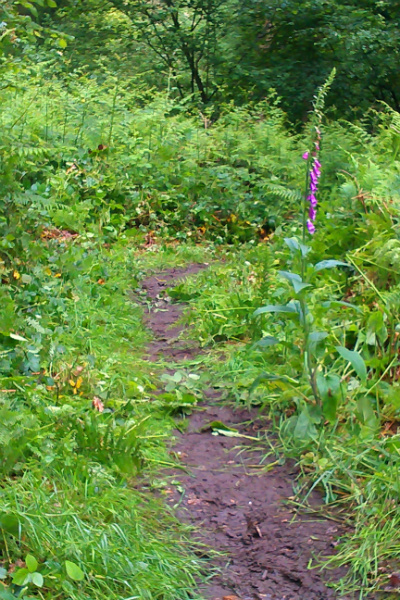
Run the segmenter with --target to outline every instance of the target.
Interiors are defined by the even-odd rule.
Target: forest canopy
[[[340,0],[334,3],[327,0],[239,0],[87,0],[83,9],[79,0],[61,0],[56,8],[39,10],[39,21],[71,37],[65,52],[66,63],[74,67],[91,71],[96,77],[109,71],[135,77],[159,89],[172,85],[180,98],[192,94],[205,105],[233,101],[240,104],[265,98],[271,89],[275,89],[292,120],[303,120],[307,114],[314,91],[327,77],[332,68],[336,66],[337,74],[328,102],[334,114],[353,118],[362,116],[368,108],[383,100],[398,111],[400,99],[399,53],[400,3],[387,0]]]

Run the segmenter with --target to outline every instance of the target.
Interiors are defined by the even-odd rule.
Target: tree
[[[48,32],[31,18],[38,16],[37,6],[42,7],[56,7],[55,0],[22,0],[18,1],[8,0],[0,0],[0,75],[5,73],[8,70],[15,70],[22,65],[22,60],[29,50],[43,34]]]
[[[198,92],[202,102],[206,105],[215,95],[218,88],[217,66],[218,60],[218,50],[229,28],[233,13],[238,6],[231,0],[109,0],[112,5],[128,17],[138,39],[147,45],[167,68],[175,79],[179,92],[183,96],[187,89],[192,93]]]

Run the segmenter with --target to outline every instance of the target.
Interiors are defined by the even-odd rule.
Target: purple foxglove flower
[[[309,152],[307,150],[302,156],[302,157],[304,160],[308,160],[309,156]]]
[[[311,193],[307,198],[307,199],[310,203],[310,205],[314,208],[316,208],[318,203],[316,197],[314,193]]]
[[[307,228],[310,234],[314,234],[315,232],[315,227],[312,221],[308,220],[307,223]]]
[[[316,210],[315,208],[311,206],[309,210],[309,217],[311,221],[315,221],[316,217]]]

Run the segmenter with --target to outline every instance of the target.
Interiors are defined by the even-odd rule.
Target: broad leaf
[[[366,340],[367,345],[376,345],[377,340],[383,344],[387,340],[388,336],[388,331],[384,321],[384,316],[380,311],[376,311],[370,315],[367,323]]]
[[[70,561],[65,561],[66,570],[68,575],[72,580],[76,581],[80,581],[84,579],[84,573],[80,567],[74,563]]]
[[[269,347],[276,345],[280,342],[279,339],[276,338],[272,336],[266,336],[259,341],[254,345],[262,348]]]
[[[340,395],[341,384],[341,380],[339,376],[334,374],[328,374],[318,373],[316,378],[317,386],[322,402],[323,413],[325,418],[332,422],[335,420],[336,416],[338,403]]]
[[[295,314],[298,312],[294,306],[289,304],[287,305],[270,305],[257,309],[252,315],[256,316],[267,313],[278,313],[291,314]]]
[[[349,264],[342,261],[334,260],[323,260],[314,265],[314,270],[318,272],[326,269],[330,269],[341,266],[352,268]]]
[[[357,403],[357,407],[358,417],[361,423],[367,427],[372,429],[376,429],[379,425],[379,421],[376,416],[370,398],[363,396],[358,399]]]
[[[310,342],[314,343],[318,343],[322,341],[328,337],[328,333],[327,332],[319,331],[314,331],[309,334],[308,338]]]
[[[363,314],[363,312],[362,308],[351,303],[349,303],[345,301],[325,301],[320,305],[324,307],[324,308],[337,307],[350,308],[355,310],[360,313]]]
[[[312,284],[301,282],[293,281],[292,283],[295,293],[298,294],[305,289],[312,286],[310,285]]]
[[[278,271],[279,274],[286,279],[291,282],[293,281],[302,282],[302,278],[298,274],[287,271],[279,270],[281,271]]]
[[[309,253],[311,249],[311,248],[301,243],[296,238],[292,237],[294,238],[284,238],[284,240],[287,246],[288,246],[292,253],[300,252],[304,258]]]
[[[40,588],[43,587],[44,581],[44,579],[41,573],[35,572],[31,575],[32,582],[35,586]]]
[[[26,565],[30,573],[34,573],[37,570],[38,566],[38,562],[34,556],[30,554],[28,554],[25,559]]]
[[[292,285],[296,294],[300,293],[302,290],[306,288],[311,286],[311,284],[303,282],[302,278],[297,274],[286,271],[278,271],[279,274],[289,281]]]
[[[291,384],[298,385],[298,381],[287,376],[280,376],[264,372],[257,377],[254,381],[250,388],[250,393],[256,389],[261,382],[265,381],[278,382],[287,383]]]
[[[21,586],[21,587],[25,585],[29,579],[30,574],[28,569],[26,568],[21,568],[23,569],[18,569],[13,575],[12,580],[15,585]]]
[[[261,314],[270,313],[276,313],[287,314],[299,318],[302,323],[304,320],[303,312],[300,304],[298,300],[292,300],[286,305],[269,305],[256,310],[253,314],[253,316],[257,316]]]
[[[16,596],[7,590],[0,590],[0,599],[3,600],[15,600]]]
[[[296,439],[303,441],[314,439],[317,435],[317,431],[314,423],[314,419],[311,417],[307,408],[304,408],[298,417],[294,430],[293,434]]]
[[[356,351],[350,350],[344,347],[340,346],[336,346],[336,349],[342,357],[346,360],[350,362],[354,370],[362,381],[365,383],[367,376],[367,371],[365,363],[363,359],[360,354]]]
[[[6,568],[0,567],[0,580],[5,579],[7,578],[8,574],[8,572]]]
[[[0,513],[0,530],[4,530],[7,533],[17,536],[20,528],[20,524],[18,518],[12,514]]]

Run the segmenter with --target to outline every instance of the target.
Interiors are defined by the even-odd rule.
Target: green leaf
[[[297,312],[294,306],[289,304],[287,305],[270,305],[257,309],[252,315],[256,316],[267,313],[277,313],[292,314],[296,314]]]
[[[67,46],[67,42],[65,38],[59,38],[58,43],[61,48],[65,49]]]
[[[385,324],[383,315],[380,311],[376,311],[369,316],[367,324],[366,337],[366,343],[369,345],[375,345],[378,339],[380,343],[384,343],[387,339],[388,335],[388,331]]]
[[[310,333],[308,337],[309,341],[315,344],[316,344],[322,341],[328,337],[328,333],[327,332],[319,331],[314,331]]]
[[[335,374],[328,374],[318,373],[316,380],[318,390],[322,400],[323,413],[325,418],[332,422],[336,419],[337,408],[340,395],[341,381],[340,377]]]
[[[279,339],[276,338],[272,336],[266,336],[259,341],[254,345],[262,348],[269,347],[276,345],[280,343]]]
[[[0,567],[0,580],[5,579],[7,578],[8,574],[8,572],[6,568]]]
[[[35,586],[40,588],[43,587],[44,581],[44,577],[40,574],[42,573],[34,572],[31,577],[32,578],[32,582]]]
[[[296,294],[300,293],[302,290],[306,288],[311,286],[311,284],[303,282],[302,278],[297,274],[292,273],[287,271],[278,271],[279,274],[289,281],[292,285]]]
[[[299,300],[292,300],[286,305],[269,305],[256,310],[253,314],[253,316],[257,316],[261,314],[268,313],[276,313],[287,314],[299,318],[301,323],[304,321],[304,317],[302,309]]]
[[[1,590],[0,593],[0,599],[3,600],[15,600],[16,596],[7,590]]]
[[[12,580],[14,584],[20,586],[24,586],[28,579],[30,575],[29,570],[26,568],[21,568],[23,569],[18,569],[13,575]]]
[[[298,381],[287,376],[280,376],[264,372],[256,378],[250,388],[250,393],[254,391],[262,381],[280,382],[293,384],[298,385]]]
[[[53,0],[47,0],[47,5],[51,8],[57,8],[57,5],[55,1]]]
[[[354,370],[357,374],[363,383],[365,383],[367,376],[367,371],[365,363],[363,359],[360,354],[356,351],[350,350],[344,347],[340,346],[336,346],[336,349],[342,357],[346,360],[350,362]]]
[[[30,573],[32,573],[36,571],[38,567],[38,562],[34,556],[30,554],[28,554],[25,559],[26,565]]]
[[[343,301],[325,301],[320,305],[324,307],[324,308],[337,307],[351,308],[353,309],[362,314],[363,314],[363,312],[362,308],[353,304]]]
[[[4,530],[5,532],[15,536],[19,535],[20,523],[17,517],[11,514],[0,513],[0,529]]]
[[[357,402],[357,407],[358,417],[361,423],[367,427],[373,429],[377,429],[379,422],[376,416],[370,399],[366,396],[361,396]]]
[[[292,237],[294,238],[284,238],[284,240],[287,246],[288,246],[292,253],[300,252],[304,258],[309,253],[311,249],[311,248],[301,243],[296,238]]]
[[[314,424],[314,419],[311,417],[307,408],[304,408],[298,417],[294,430],[293,434],[295,438],[299,440],[304,441],[310,440],[315,438],[317,434],[316,428]]]
[[[67,574],[72,580],[77,581],[82,581],[84,578],[84,573],[80,567],[74,563],[70,561],[65,561],[65,563]]]
[[[339,266],[343,266],[347,267],[352,268],[349,264],[342,261],[334,260],[323,260],[314,265],[314,270],[318,272],[323,270],[328,269],[334,268]]]
[[[291,282],[295,281],[300,282],[302,282],[302,278],[298,274],[287,271],[279,270],[281,271],[278,271],[279,274],[286,279]]]

